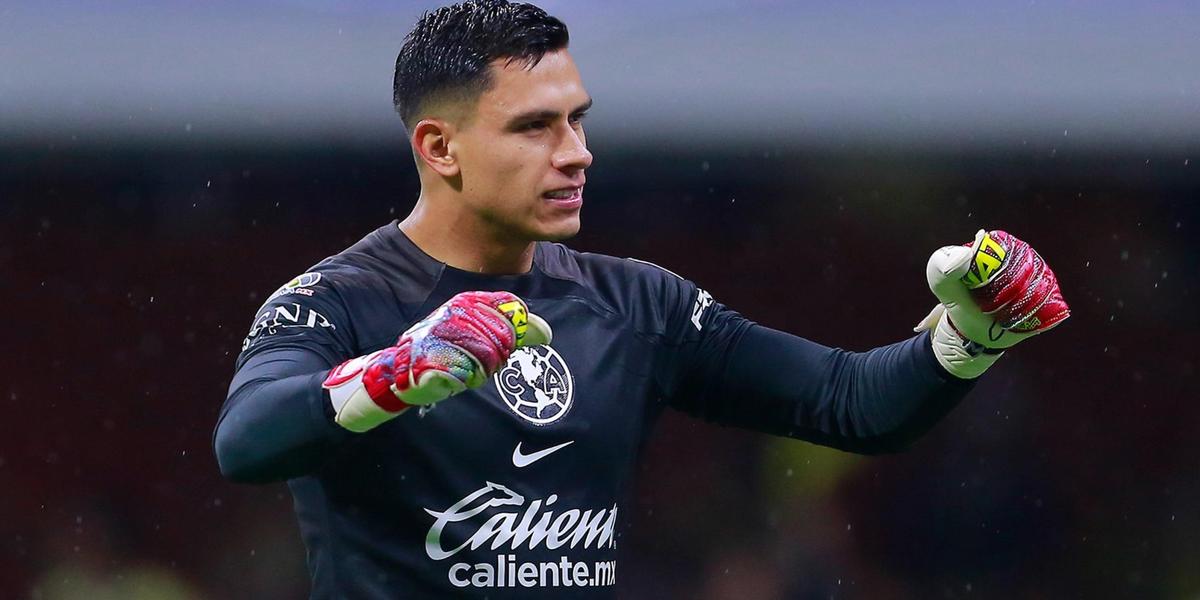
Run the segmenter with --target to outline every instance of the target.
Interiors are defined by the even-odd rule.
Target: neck
[[[522,274],[532,270],[535,242],[504,237],[471,216],[460,211],[450,212],[437,210],[423,195],[413,210],[398,226],[414,244],[424,252],[435,259],[457,269],[484,274]]]

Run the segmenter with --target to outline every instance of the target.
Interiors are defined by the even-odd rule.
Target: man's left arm
[[[679,345],[669,350],[663,387],[672,407],[718,423],[798,438],[848,451],[871,454],[901,450],[925,432],[953,408],[973,386],[973,382],[1008,346],[1059,324],[1069,313],[1052,272],[1029,245],[1004,232],[980,232],[972,244],[942,248],[931,257],[927,271],[928,283],[941,302],[917,328],[922,332],[913,338],[865,352],[854,352],[827,347],[803,338],[755,324],[713,302],[705,315],[698,300],[690,320],[695,329],[677,337]],[[708,295],[696,289],[697,299]]]

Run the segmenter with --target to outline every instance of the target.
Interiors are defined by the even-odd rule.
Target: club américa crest
[[[573,379],[565,362],[559,353],[546,344],[519,348],[512,353],[506,365],[493,375],[493,380],[502,400],[516,415],[529,422],[538,425],[546,425],[561,419],[569,410],[573,401]]]

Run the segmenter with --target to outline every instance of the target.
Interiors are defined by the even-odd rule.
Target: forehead
[[[478,115],[486,119],[496,118],[503,119],[533,110],[550,110],[569,112],[587,100],[588,96],[575,63],[566,49],[545,54],[536,66],[528,69],[522,60],[506,65],[506,58],[492,62],[493,85],[480,96],[477,111]]]

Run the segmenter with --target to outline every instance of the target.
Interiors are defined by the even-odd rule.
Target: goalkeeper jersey
[[[558,243],[537,242],[531,271],[520,275],[486,275],[455,269],[425,254],[392,222],[277,289],[257,312],[245,340],[214,437],[221,471],[236,482],[288,481],[308,557],[313,598],[613,598],[618,575],[619,534],[628,515],[628,490],[643,443],[660,412],[670,406],[709,420],[866,453],[900,449],[952,408],[971,386],[946,374],[934,360],[927,333],[864,353],[846,352],[754,324],[687,280],[649,263],[575,251]],[[472,290],[513,292],[554,328],[552,344],[518,349],[487,383],[428,408],[414,408],[367,433],[353,434],[337,426],[321,382],[334,365],[394,344],[400,334],[455,294]]]

